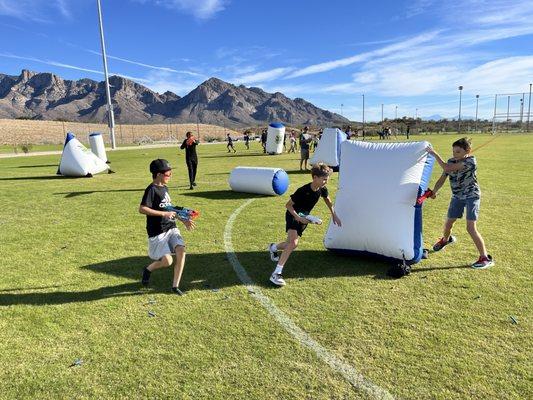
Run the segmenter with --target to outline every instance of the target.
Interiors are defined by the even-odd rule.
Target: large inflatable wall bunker
[[[80,177],[92,176],[93,175],[108,170],[108,165],[94,154],[81,143],[75,137],[72,133],[68,133],[66,137],[58,171],[57,173],[65,176]]]
[[[313,165],[321,162],[331,167],[338,167],[340,163],[341,153],[341,143],[348,139],[346,133],[337,128],[326,128],[323,132],[317,148],[314,153],[310,163]]]
[[[339,186],[335,202],[335,209],[342,222],[342,228],[330,223],[323,242],[327,249],[350,254],[371,255],[395,261],[405,259],[409,265],[420,261],[423,252],[422,229],[422,204],[417,204],[417,199],[427,188],[431,175],[434,159],[425,152],[428,142],[398,143],[375,143],[346,141],[341,144],[342,161],[339,178]]]

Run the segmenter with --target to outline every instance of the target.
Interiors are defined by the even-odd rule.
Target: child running
[[[176,254],[172,287],[172,292],[179,295],[183,294],[179,287],[179,285],[185,262],[185,244],[179,230],[176,226],[176,211],[166,211],[165,207],[172,205],[167,186],[172,174],[171,167],[166,159],[155,159],[150,164],[150,170],[152,174],[153,182],[146,188],[139,207],[139,213],[147,215],[146,226],[148,237],[148,256],[155,261],[143,269],[142,284],[148,286],[151,273],[157,269],[170,266],[172,262],[172,253]],[[195,228],[195,223],[191,220],[180,220],[189,231]]]
[[[479,252],[479,259],[470,266],[476,269],[485,269],[494,265],[494,260],[487,253],[484,241],[477,229],[476,222],[479,216],[480,202],[481,193],[476,174],[477,167],[476,158],[470,154],[471,150],[471,139],[463,138],[452,143],[452,150],[453,156],[446,163],[432,147],[427,147],[426,151],[435,157],[438,163],[443,169],[443,173],[434,186],[432,198],[435,198],[438,191],[449,176],[452,193],[446,221],[444,225],[443,236],[433,247],[433,251],[439,251],[447,245],[455,242],[456,238],[451,233],[455,221],[463,216],[466,207],[466,228]]]
[[[282,276],[283,269],[290,255],[297,247],[299,240],[310,221],[301,215],[309,215],[321,196],[332,214],[333,223],[341,227],[341,222],[334,210],[333,205],[328,193],[327,184],[332,171],[328,166],[322,163],[318,163],[311,169],[312,181],[296,190],[296,192],[291,195],[289,200],[286,204],[286,225],[287,239],[283,242],[277,244],[272,243],[267,247],[272,261],[277,262],[277,265],[269,280],[275,285],[285,287],[286,283]],[[282,251],[281,257],[278,257],[277,251]]]

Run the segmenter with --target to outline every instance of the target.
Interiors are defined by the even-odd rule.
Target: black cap
[[[162,173],[171,170],[172,168],[168,161],[164,159],[156,159],[151,162],[149,168],[151,173]]]

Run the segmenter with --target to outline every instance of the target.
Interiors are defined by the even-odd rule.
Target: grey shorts
[[[151,259],[155,260],[159,260],[165,255],[174,253],[175,246],[185,246],[184,240],[181,236],[178,228],[173,228],[156,236],[148,238],[148,254]]]
[[[308,160],[309,158],[309,149],[301,149],[301,160]]]
[[[457,199],[452,197],[448,210],[447,218],[452,219],[462,218],[465,207],[466,209],[466,219],[469,220],[475,221],[479,218],[480,200],[481,199],[477,198]]]

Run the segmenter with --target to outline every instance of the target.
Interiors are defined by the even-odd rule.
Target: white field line
[[[224,232],[224,244],[228,259],[237,275],[248,291],[278,322],[297,342],[313,351],[317,357],[327,364],[336,372],[340,374],[351,384],[357,389],[364,391],[373,398],[378,399],[395,399],[387,390],[376,385],[366,378],[353,367],[334,355],[308,335],[305,331],[300,328],[282,311],[278,308],[268,296],[264,295],[259,287],[255,285],[246,271],[239,261],[234,251],[232,243],[232,229],[236,218],[244,208],[256,199],[249,199],[233,212],[226,224]]]

